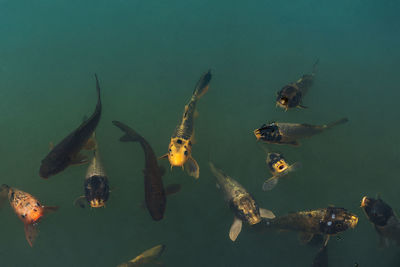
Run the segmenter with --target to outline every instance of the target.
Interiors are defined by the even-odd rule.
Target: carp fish
[[[212,172],[216,178],[217,182],[217,187],[221,188],[225,197],[228,202],[230,207],[234,214],[234,220],[232,225],[230,229],[229,236],[232,241],[236,240],[241,230],[243,222],[247,223],[251,226],[260,223],[263,218],[271,219],[276,218],[272,211],[260,208],[250,193],[248,193],[246,189],[235,180],[226,174],[221,170],[216,168],[213,163],[210,162],[209,165]]]
[[[273,122],[268,124],[264,124],[259,128],[254,130],[254,134],[258,140],[260,140],[266,143],[275,144],[287,144],[295,146],[299,145],[298,139],[301,139],[313,136],[333,127],[348,122],[348,118],[344,118],[328,124],[322,125],[315,125],[295,123],[289,123]]]
[[[95,138],[95,134],[94,133],[92,139],[94,143],[94,147],[93,157],[87,171],[84,183],[84,195],[75,200],[75,204],[79,204],[78,205],[83,208],[85,206],[85,202],[89,204],[90,207],[95,208],[105,207],[105,205],[109,197],[110,189],[107,175],[102,164],[97,142]]]
[[[35,240],[38,234],[38,224],[46,213],[52,212],[58,210],[58,207],[54,206],[45,206],[40,203],[35,197],[30,194],[18,189],[10,187],[4,184],[0,186],[0,206],[8,199],[11,206],[15,213],[18,217],[24,224],[25,236],[28,244],[32,247]]]
[[[276,105],[277,106],[282,108],[286,111],[291,108],[307,108],[301,104],[303,98],[313,83],[316,71],[316,67],[320,60],[317,60],[314,64],[312,73],[303,75],[299,80],[293,83],[290,83],[284,86],[281,90],[277,92]]]
[[[290,230],[300,232],[300,238],[303,243],[308,243],[316,235],[320,235],[324,236],[324,246],[326,246],[330,236],[338,234],[351,228],[355,228],[358,222],[358,218],[355,214],[348,212],[345,208],[331,207],[307,211],[301,211],[282,216],[277,217],[274,219],[263,220],[261,226],[279,230]]]
[[[395,243],[396,245],[400,245],[400,221],[398,217],[394,212],[392,208],[379,197],[377,199],[371,198],[364,196],[361,202],[361,206],[370,222],[374,225],[375,229],[379,236],[379,243],[381,247],[388,247],[391,243]]]
[[[194,122],[197,102],[208,90],[211,79],[212,77],[210,69],[209,71],[202,75],[200,79],[197,83],[189,103],[185,107],[181,123],[176,128],[171,138],[168,150],[168,152],[160,158],[168,158],[171,168],[175,166],[179,166],[186,170],[191,177],[199,178],[199,166],[195,159],[192,156],[192,146],[194,142]]]
[[[266,161],[268,168],[269,166],[270,171],[273,176],[265,181],[262,186],[263,191],[268,191],[273,189],[277,184],[280,178],[284,177],[285,176],[290,172],[297,170],[301,168],[301,164],[297,162],[291,165],[289,165],[283,155],[278,153],[269,153],[268,152]]]
[[[152,148],[148,142],[140,135],[130,127],[118,121],[111,122],[125,133],[120,139],[121,142],[139,142],[143,149],[145,157],[145,169],[143,170],[144,176],[145,202],[147,208],[153,220],[158,221],[163,218],[166,207],[166,193],[164,189],[162,178],[165,172],[163,168],[158,165],[157,158]],[[175,189],[178,190],[181,188]]]
[[[101,112],[102,108],[100,94],[100,88],[97,76],[95,74],[97,95],[97,104],[94,113],[86,120],[82,122],[80,126],[71,133],[55,146],[51,150],[43,160],[42,160],[39,172],[40,177],[46,179],[61,172],[71,165],[78,165],[87,163],[89,158],[79,153],[83,149],[93,150],[90,139],[98,124],[101,116]]]
[[[161,256],[165,249],[165,245],[158,245],[154,247],[145,251],[138,256],[128,262],[123,263],[117,266],[118,267],[130,267],[147,266],[152,264],[155,265],[160,266],[164,266],[164,264],[157,259]]]

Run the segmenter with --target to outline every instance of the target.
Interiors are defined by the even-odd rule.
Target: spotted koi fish
[[[32,247],[35,240],[38,234],[37,226],[39,222],[44,215],[49,212],[55,211],[59,208],[55,206],[43,206],[35,197],[30,194],[15,188],[10,187],[4,184],[0,188],[0,202],[4,202],[8,198],[10,204],[12,208],[18,217],[24,224],[25,233],[26,239],[30,246]]]
[[[192,96],[189,102],[185,107],[181,123],[176,128],[171,138],[169,146],[168,153],[162,156],[161,158],[168,158],[172,169],[173,166],[179,166],[186,169],[187,173],[195,178],[199,178],[199,166],[195,159],[191,156],[192,149],[194,130],[194,120],[197,102],[208,90],[212,76],[210,70],[208,72],[202,75],[196,86]]]

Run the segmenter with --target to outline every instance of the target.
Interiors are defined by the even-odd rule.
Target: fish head
[[[295,107],[299,105],[302,95],[301,91],[294,84],[290,84],[283,87],[277,94],[276,105],[287,110],[287,109]]]
[[[235,200],[232,200],[233,208],[238,218],[249,223],[249,225],[253,225],[258,223],[262,220],[261,219],[259,208],[257,204],[253,198],[248,194],[240,197]]]
[[[358,221],[358,217],[354,214],[350,212],[343,208],[332,207],[328,207],[323,218],[321,219],[320,224],[321,232],[325,234],[332,235],[340,233],[350,228],[356,228]]]
[[[361,206],[365,212],[369,220],[376,225],[381,226],[385,226],[390,217],[394,216],[394,213],[391,207],[379,198],[378,199],[370,198],[366,197],[368,196],[364,196],[361,202]]]
[[[168,159],[172,167],[173,166],[183,166],[187,161],[191,154],[191,145],[192,145],[190,140],[186,140],[176,137],[178,138],[172,138],[169,146],[168,155]]]
[[[259,128],[255,130],[254,131],[255,137],[256,135],[257,140],[261,140],[266,142],[275,143],[273,142],[278,142],[282,139],[282,135],[280,133],[278,125],[275,123],[268,123],[270,124],[265,124],[263,125]]]
[[[109,186],[107,177],[103,176],[99,176],[95,175],[90,177],[85,180],[84,188],[85,194],[85,196],[88,202],[92,208],[97,208],[104,207],[107,200],[108,200],[109,196]]]
[[[268,166],[273,173],[282,173],[288,170],[289,166],[286,161],[284,157],[281,154],[277,153],[268,153],[267,159],[266,161]]]

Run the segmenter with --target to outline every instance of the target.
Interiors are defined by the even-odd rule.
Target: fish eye
[[[279,167],[280,170],[284,168],[283,167],[282,165],[280,166]]]
[[[186,156],[188,155],[188,151],[186,149],[184,152],[185,157]]]
[[[39,202],[37,202],[36,205],[40,207],[41,206]]]
[[[170,152],[173,150],[169,149],[169,153]]]
[[[181,139],[177,139],[177,143],[180,144],[182,144],[182,140]]]
[[[24,218],[27,216],[24,214],[22,214],[21,217]]]

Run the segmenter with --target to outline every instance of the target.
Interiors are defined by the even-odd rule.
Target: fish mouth
[[[353,215],[350,217],[350,224],[349,222],[350,227],[354,229],[357,225],[358,223],[358,217]]]
[[[283,172],[288,169],[288,167],[287,163],[281,160],[281,161],[278,162],[274,164],[274,169],[279,173]]]
[[[257,140],[260,140],[261,138],[261,136],[260,129],[255,129],[253,132]]]
[[[364,196],[362,199],[361,203],[361,207],[366,207],[369,203],[369,198],[368,200],[367,196]]]
[[[101,199],[94,199],[90,201],[90,205],[92,208],[96,208],[105,207],[105,201]]]
[[[281,97],[276,103],[276,105],[282,108],[287,108],[288,104],[289,100],[288,102],[288,98],[284,97]]]

